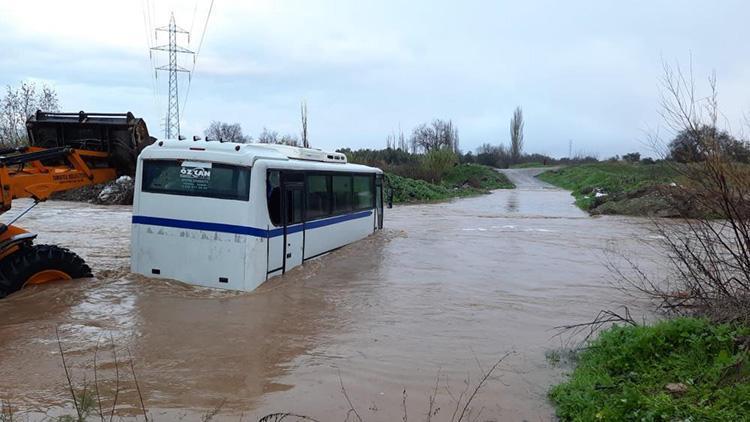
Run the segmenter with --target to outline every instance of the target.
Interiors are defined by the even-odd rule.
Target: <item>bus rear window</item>
[[[247,201],[249,197],[250,168],[216,163],[181,160],[145,160],[143,166],[142,189],[145,192],[177,195],[196,196]]]

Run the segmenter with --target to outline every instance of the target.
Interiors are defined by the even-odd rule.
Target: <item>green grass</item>
[[[494,189],[506,189],[515,187],[504,175],[489,167],[475,164],[463,164],[452,168],[444,176],[440,184],[435,184],[420,180],[403,177],[390,173],[385,174],[389,184],[393,191],[393,203],[402,203],[430,202],[482,194]]]
[[[527,163],[523,163],[515,164],[511,165],[510,168],[518,169],[527,168],[536,168],[545,167],[553,165],[554,164],[549,164],[545,165],[544,163],[540,162],[525,162]]]
[[[735,421],[750,420],[750,368],[748,346],[750,342],[750,328],[713,324],[704,319],[680,318],[659,323],[653,326],[615,327],[603,332],[578,357],[577,366],[567,381],[553,388],[549,395],[556,408],[557,414],[562,420],[579,421],[601,420],[622,421]],[[670,383],[683,383],[688,390],[680,395],[671,394],[664,387]]]
[[[496,189],[511,189],[515,187],[507,178],[505,175],[490,167],[478,164],[464,164],[453,167],[443,177],[442,184],[452,187],[460,187],[466,185],[476,188],[489,190]]]
[[[421,180],[403,177],[390,173],[386,173],[387,185],[393,190],[393,203],[423,202],[434,201],[447,199],[452,197],[448,188]]]
[[[571,191],[576,200],[576,204],[584,210],[590,210],[596,203],[592,191],[596,188],[602,189],[610,196],[616,194],[626,192],[653,185],[669,183],[678,178],[673,165],[664,163],[652,164],[647,164],[616,162],[600,162],[602,163],[583,164],[545,172],[538,176],[541,180]]]

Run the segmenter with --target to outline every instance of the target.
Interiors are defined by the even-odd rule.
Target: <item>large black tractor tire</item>
[[[115,138],[111,141],[110,154],[110,164],[117,172],[118,176],[125,175],[134,176],[136,167],[138,152],[139,154],[138,148],[133,139],[129,136],[120,136]],[[123,135],[130,135],[128,134],[120,134]]]
[[[150,136],[146,126],[142,119],[137,119],[131,130],[125,131],[119,131],[111,135],[112,137],[110,145],[110,165],[116,169],[118,176],[125,175],[134,176],[138,157],[141,151],[147,146],[155,142],[156,138]]]
[[[60,279],[74,279],[92,277],[92,273],[90,268],[81,257],[67,249],[53,245],[38,244],[20,247],[21,249],[0,261],[0,299],[23,288],[30,281],[35,279],[55,278],[54,274],[65,275]]]

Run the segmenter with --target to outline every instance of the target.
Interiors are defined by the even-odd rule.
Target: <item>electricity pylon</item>
[[[180,134],[179,108],[178,93],[178,72],[183,72],[188,73],[188,77],[191,78],[191,71],[179,65],[177,60],[178,54],[192,54],[195,61],[195,53],[187,48],[182,47],[177,44],[177,34],[186,34],[189,42],[190,36],[189,32],[179,27],[175,23],[174,13],[172,13],[170,19],[169,25],[155,29],[158,38],[158,32],[168,32],[169,44],[152,47],[151,50],[165,51],[169,53],[169,64],[161,66],[155,67],[155,72],[160,71],[169,71],[169,89],[168,108],[165,123],[165,138],[169,139],[174,138],[179,138]]]

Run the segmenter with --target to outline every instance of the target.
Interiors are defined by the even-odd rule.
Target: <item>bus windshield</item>
[[[142,191],[146,192],[177,195],[195,196],[248,201],[249,197],[250,168],[232,165],[207,162],[180,160],[145,160],[143,164]]]

